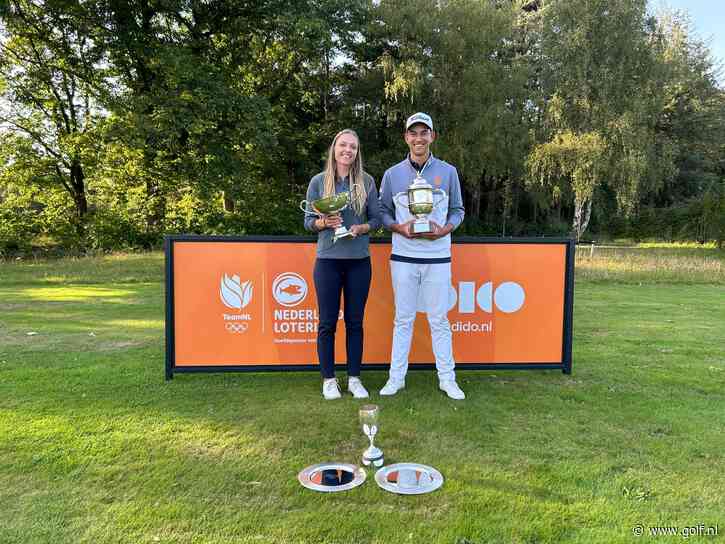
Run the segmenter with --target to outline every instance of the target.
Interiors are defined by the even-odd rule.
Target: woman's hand
[[[349,230],[354,238],[363,234],[369,233],[370,229],[370,225],[366,223],[364,224],[356,224],[351,226]]]
[[[342,219],[340,215],[336,214],[331,214],[327,215],[324,215],[317,219],[315,223],[316,228],[320,231],[328,228],[335,229],[342,225]]]

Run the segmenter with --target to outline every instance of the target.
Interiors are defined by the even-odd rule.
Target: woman
[[[352,204],[339,214],[318,216],[307,215],[305,221],[305,229],[318,233],[317,256],[314,268],[314,280],[318,303],[319,321],[317,347],[323,382],[323,397],[328,400],[341,398],[339,385],[335,377],[334,358],[335,335],[340,307],[341,293],[344,297],[344,316],[346,331],[348,390],[356,398],[367,398],[368,394],[360,379],[363,344],[363,319],[371,278],[371,267],[369,253],[369,232],[382,226],[377,192],[373,178],[364,172],[358,135],[352,130],[344,129],[335,136],[329,149],[325,170],[312,178],[307,191],[307,201],[312,202],[320,198],[347,191],[351,194]],[[352,235],[333,242],[333,232],[344,223]]]

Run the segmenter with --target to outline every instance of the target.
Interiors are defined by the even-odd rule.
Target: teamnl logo
[[[226,273],[221,277],[219,294],[224,305],[231,309],[239,311],[239,313],[230,314],[224,313],[223,318],[225,322],[225,329],[231,333],[244,333],[248,328],[248,322],[251,321],[251,315],[247,313],[242,313],[242,310],[248,306],[252,299],[253,291],[253,284],[251,280],[241,282],[239,275],[228,276]]]
[[[487,282],[476,288],[475,282],[461,281],[458,285],[458,292],[452,286],[449,293],[449,311],[457,305],[458,314],[472,314],[476,312],[476,307],[488,314],[492,314],[495,309],[507,314],[512,314],[521,310],[526,300],[526,294],[524,289],[520,284],[510,281],[503,282],[494,289],[493,282]],[[492,319],[485,322],[458,321],[451,323],[452,332],[473,332],[492,333],[494,324]]]

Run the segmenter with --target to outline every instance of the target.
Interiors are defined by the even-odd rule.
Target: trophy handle
[[[403,202],[398,199],[403,196],[407,197],[407,192],[400,192],[398,193],[392,197],[394,204],[398,204],[404,208],[408,206],[408,204]]]
[[[301,211],[302,211],[307,215],[313,215],[318,217],[322,217],[323,214],[314,209],[311,202],[307,201],[308,200],[304,200],[299,203],[299,207]],[[312,208],[313,211],[308,211],[308,207]]]
[[[364,189],[364,185],[360,183],[354,183],[350,185],[350,186],[348,194],[348,202],[351,203],[353,199],[353,194],[357,191],[362,190]]]
[[[433,191],[434,201],[433,208],[435,208],[444,201],[446,197],[446,192],[441,189],[434,189]],[[435,198],[436,195],[440,195],[441,197],[436,203]]]
[[[363,431],[366,436],[374,436],[376,435],[378,430],[377,425],[373,425],[363,424]]]

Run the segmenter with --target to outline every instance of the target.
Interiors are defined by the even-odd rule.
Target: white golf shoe
[[[390,396],[395,395],[399,391],[405,388],[405,382],[398,381],[391,379],[389,379],[383,388],[380,390],[379,394],[382,396]]]
[[[348,390],[353,396],[355,398],[359,399],[368,398],[369,396],[368,392],[363,385],[359,377],[349,377],[348,382]]]
[[[465,400],[465,395],[463,391],[462,391],[454,380],[448,380],[439,382],[439,389],[445,392],[451,399],[458,400]]]
[[[341,398],[341,394],[338,382],[336,378],[330,378],[328,379],[324,379],[323,384],[322,390],[323,396],[326,400],[332,400]]]

